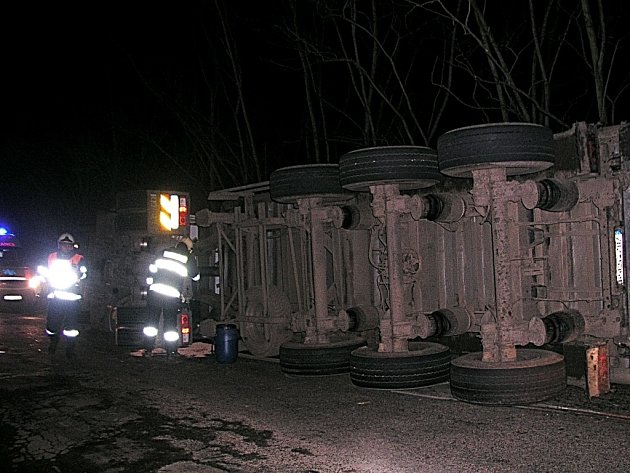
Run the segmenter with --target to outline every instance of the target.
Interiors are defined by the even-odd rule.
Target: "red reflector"
[[[608,350],[606,345],[600,348],[598,355],[598,376],[602,381],[603,385],[609,385],[609,369]]]
[[[189,324],[189,319],[187,314],[181,314],[180,319],[182,327],[183,326],[188,326]]]

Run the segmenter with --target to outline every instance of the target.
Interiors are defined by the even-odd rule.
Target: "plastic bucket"
[[[233,363],[236,361],[238,354],[238,341],[240,337],[236,325],[232,324],[220,324],[216,326],[215,343],[215,357],[219,363]]]

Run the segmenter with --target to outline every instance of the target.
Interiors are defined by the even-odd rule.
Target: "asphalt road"
[[[371,472],[630,472],[630,388],[615,385],[615,392],[589,401],[584,391],[571,385],[563,396],[536,406],[494,407],[472,405],[451,399],[447,384],[412,390],[368,390],[353,386],[347,375],[310,378],[285,376],[277,363],[239,356],[234,364],[219,364],[214,357],[168,359],[157,357],[151,359],[132,357],[128,348],[116,347],[110,334],[82,332],[77,361],[66,361],[62,348],[52,360],[46,352],[47,342],[43,334],[44,319],[41,315],[0,314],[0,472],[108,472],[194,472],[366,473]]]

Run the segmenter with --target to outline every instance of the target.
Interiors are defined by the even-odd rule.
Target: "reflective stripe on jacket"
[[[87,269],[84,263],[84,259],[83,255],[74,253],[69,259],[59,255],[58,252],[52,252],[48,258],[48,271],[47,278],[51,290],[47,297],[65,300],[80,300],[82,297],[79,282],[87,276]]]
[[[185,279],[189,277],[188,268],[189,256],[174,248],[170,248],[163,251],[161,257],[160,255],[150,267],[153,281],[148,290],[173,298],[181,297],[181,293]]]
[[[85,279],[87,275],[87,268],[85,264],[85,260],[84,256],[78,253],[74,253],[71,258],[61,258],[57,252],[54,252],[48,255],[48,267],[50,268],[53,262],[58,259],[63,259],[68,260],[74,269],[78,272],[80,279]]]

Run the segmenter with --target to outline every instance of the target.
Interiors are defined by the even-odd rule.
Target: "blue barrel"
[[[215,345],[215,354],[216,358],[219,363],[233,363],[236,361],[238,354],[238,341],[240,337],[236,325],[232,324],[220,324],[216,326]]]

